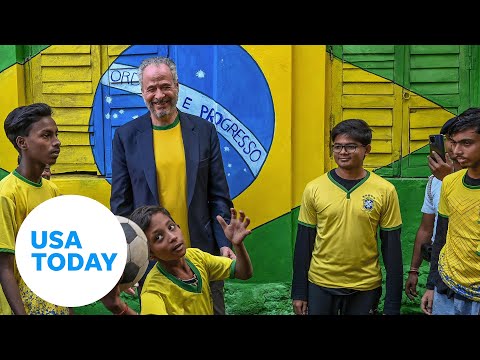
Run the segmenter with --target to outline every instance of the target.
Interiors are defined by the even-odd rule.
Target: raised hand
[[[246,236],[247,236],[252,232],[247,228],[250,223],[250,218],[246,217],[244,212],[240,210],[239,212],[239,216],[237,219],[237,213],[236,209],[232,208],[230,209],[231,215],[230,224],[227,224],[223,218],[219,215],[216,217],[220,224],[226,236],[232,244],[237,245],[241,244]]]
[[[428,158],[428,165],[431,170],[432,174],[438,179],[442,181],[444,177],[453,172],[454,170],[453,160],[452,160],[447,152],[445,155],[446,161],[444,162],[440,156],[436,152],[432,152],[433,157],[429,155]]]

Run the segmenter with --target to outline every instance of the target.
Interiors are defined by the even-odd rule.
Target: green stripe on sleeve
[[[314,224],[309,224],[302,222],[298,220],[298,224],[302,225],[306,227],[312,228],[316,228],[316,225]]]
[[[236,278],[235,277],[235,272],[236,260],[233,260],[231,265],[230,268],[230,274],[229,278],[232,279]]]
[[[381,230],[386,231],[392,231],[400,229],[402,226],[402,224],[401,224],[397,226],[392,228],[384,228],[380,227]]]

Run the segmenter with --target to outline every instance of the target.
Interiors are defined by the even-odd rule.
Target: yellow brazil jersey
[[[400,228],[402,223],[397,192],[391,183],[377,175],[367,171],[367,176],[349,191],[333,179],[329,172],[308,183],[304,191],[298,220],[300,224],[309,227],[316,227],[316,237],[308,274],[309,281],[320,286],[332,288],[346,288],[364,291],[374,289],[381,285],[382,276],[379,264],[379,253],[377,245],[377,229],[392,230]]]
[[[448,218],[448,229],[445,244],[440,253],[438,271],[443,280],[451,289],[469,299],[480,302],[480,258],[477,254],[477,248],[480,242],[480,186],[471,186],[464,183],[467,168],[456,172],[445,177],[442,183],[438,213],[439,216]]]
[[[188,224],[187,189],[186,168],[186,164],[184,147],[179,118],[178,116],[172,124],[165,126],[153,126],[153,139],[159,201],[160,205],[168,210],[177,224],[180,225],[185,241],[187,247],[191,247]]]
[[[210,292],[209,281],[222,280],[229,278],[234,278],[235,266],[235,260],[225,257],[215,256],[196,248],[187,248],[185,257],[188,264],[198,279],[197,285],[187,284],[165,271],[159,263],[150,271],[146,278],[141,295],[141,315],[213,315],[213,303]]]
[[[15,171],[14,171],[0,181],[0,252],[15,253],[15,240],[21,225],[29,213],[42,202],[59,195],[58,187],[52,182],[48,180],[42,179],[41,183],[34,183],[25,178]],[[49,303],[38,297],[30,290],[21,277],[15,264],[14,272],[20,291],[20,292],[27,314],[69,314],[68,308],[54,305]],[[0,286],[0,314],[11,314],[11,310]]]

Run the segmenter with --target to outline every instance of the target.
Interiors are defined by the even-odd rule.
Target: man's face
[[[480,168],[480,134],[476,133],[475,129],[469,129],[459,132],[451,136],[450,142],[450,146],[454,156],[460,165],[464,168]]]
[[[185,255],[186,251],[183,235],[179,226],[167,216],[160,212],[156,212],[152,217],[150,222],[150,226],[146,229],[145,233],[147,237],[151,255],[158,260],[169,261],[179,259]]]
[[[369,145],[364,146],[359,142],[353,139],[349,135],[341,134],[337,135],[332,146],[332,150],[335,162],[337,163],[338,167],[347,170],[357,169],[363,167],[363,161],[366,155],[370,152],[371,146]]]
[[[58,129],[54,120],[50,117],[43,117],[42,119],[34,123],[31,127],[28,136],[18,138],[21,144],[20,148],[21,148],[23,156],[36,160],[41,163],[50,165],[55,164],[60,152],[60,147],[61,143],[58,138]]]
[[[142,95],[146,105],[152,115],[159,120],[173,113],[174,113],[178,99],[178,83],[174,82],[172,73],[167,65],[163,64],[159,65],[150,65],[145,68],[143,72],[142,89]]]

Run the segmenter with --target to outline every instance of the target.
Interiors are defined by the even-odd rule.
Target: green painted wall
[[[23,64],[30,58],[36,55],[50,45],[0,45],[0,72],[11,66],[16,63]]]

